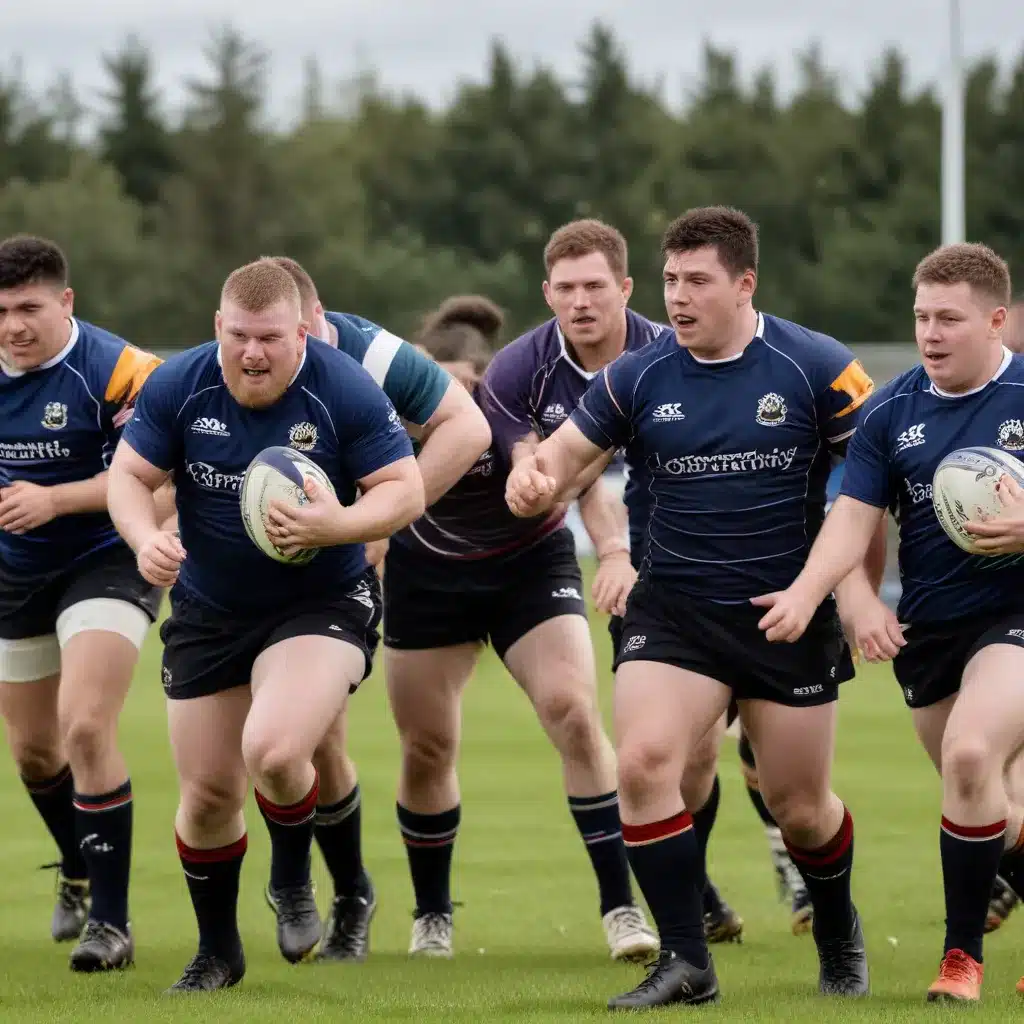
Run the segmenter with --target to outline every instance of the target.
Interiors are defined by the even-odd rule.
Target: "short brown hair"
[[[596,252],[604,255],[614,276],[621,281],[628,274],[628,248],[625,238],[617,229],[596,219],[582,219],[565,224],[553,233],[545,247],[543,255],[546,273],[550,275],[552,268],[559,260],[580,258]]]
[[[286,271],[295,283],[299,292],[301,304],[304,310],[316,305],[319,300],[317,288],[312,278],[299,262],[290,257],[284,256],[276,256],[272,257],[263,257]]]
[[[0,288],[11,289],[31,284],[47,284],[63,290],[68,284],[68,262],[58,244],[47,239],[28,235],[15,235],[0,242]]]
[[[425,317],[416,340],[437,362],[469,362],[480,372],[485,368],[498,345],[498,339],[505,319],[500,307],[484,296],[464,295],[447,298],[438,308]]]
[[[938,284],[951,285],[963,282],[968,284],[971,288],[1003,306],[1009,306],[1012,291],[1010,272],[1006,261],[986,245],[978,243],[954,243],[939,247],[921,260],[915,270],[911,285],[916,289],[922,284]]]
[[[229,299],[248,312],[259,313],[281,300],[291,301],[301,312],[301,299],[298,287],[290,274],[271,259],[262,258],[233,271],[226,280],[222,289],[221,300]]]
[[[750,270],[757,272],[759,255],[758,230],[753,220],[740,210],[725,206],[709,206],[688,210],[669,225],[664,234],[662,242],[662,255],[691,252],[706,247],[714,248],[721,263],[734,278]]]

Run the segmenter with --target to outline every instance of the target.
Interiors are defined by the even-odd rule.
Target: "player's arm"
[[[636,573],[630,560],[627,536],[628,518],[624,503],[606,481],[600,478],[579,498],[579,509],[583,524],[593,544],[599,565],[592,587],[592,595],[597,609],[607,614],[624,615],[626,599],[636,579]]]
[[[50,485],[43,485],[22,481],[16,481],[0,490],[0,529],[19,536],[59,517],[79,513],[105,511],[107,504],[107,470],[100,473],[86,480]]]
[[[164,527],[168,511],[174,508],[166,504],[166,490],[158,501],[157,492],[167,485],[178,453],[179,440],[176,428],[176,419],[179,406],[175,399],[176,390],[165,367],[155,371],[147,386],[137,395],[114,454],[108,476],[108,509],[115,526],[126,543],[135,551],[140,572],[147,581],[157,586],[171,586],[176,580],[185,552],[176,534]]]
[[[599,475],[616,449],[626,443],[631,429],[629,417],[612,390],[623,382],[612,378],[610,365],[592,383],[577,408],[566,422],[540,444],[533,455],[520,460],[509,475],[506,487],[506,500],[513,513],[522,517],[536,516],[547,511],[557,502],[570,499],[580,491],[580,480],[587,480],[586,473]]]
[[[505,464],[511,467],[523,458],[532,456],[541,440],[536,427],[535,410],[531,408],[530,386],[536,371],[534,347],[516,341],[497,353],[482,376],[478,390],[481,406],[491,429],[493,447]]]

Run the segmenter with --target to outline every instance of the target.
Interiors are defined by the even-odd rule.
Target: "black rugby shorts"
[[[415,650],[433,649],[471,642],[490,642],[501,658],[514,643],[538,625],[554,617],[567,614],[586,615],[582,576],[571,531],[562,527],[529,548],[514,554],[490,559],[458,560],[429,556],[395,543],[389,547],[384,574],[384,645],[390,648]]]
[[[911,708],[928,707],[959,691],[964,671],[971,658],[985,647],[996,644],[1008,644],[1024,648],[1024,609],[1005,613],[990,614],[939,623],[913,623],[905,629],[906,646],[902,647],[893,662],[894,673],[903,693],[906,705]]]
[[[839,684],[854,677],[852,660],[833,602],[822,605],[804,636],[794,644],[769,642],[757,624],[765,611],[749,605],[725,605],[692,598],[666,585],[639,580],[629,596],[615,668],[629,661],[650,661],[664,663],[710,677],[731,688],[734,700],[758,699],[793,707],[822,705],[837,700]]]
[[[245,616],[219,611],[180,591],[171,593],[171,615],[161,626],[161,638],[164,644],[162,675],[164,691],[169,699],[192,699],[249,684],[254,662],[264,650],[284,640],[300,636],[324,636],[345,641],[359,648],[365,656],[364,680],[372,671],[372,660],[379,638],[377,630],[381,615],[380,585],[376,573],[371,567],[343,590],[313,597],[261,615]],[[296,679],[296,692],[301,695],[301,679]]]

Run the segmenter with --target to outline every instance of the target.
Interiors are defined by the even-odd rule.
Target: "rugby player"
[[[487,421],[470,394],[431,358],[372,322],[350,314],[325,311],[313,280],[300,264],[288,257],[271,257],[272,261],[289,273],[299,290],[303,321],[309,325],[312,334],[358,361],[382,388],[410,432],[419,442],[417,461],[422,476],[427,507],[433,504],[469,469],[490,443],[491,436]],[[322,960],[362,961],[369,951],[369,927],[376,905],[375,890],[362,862],[360,794],[355,765],[346,752],[343,715],[325,735],[312,758],[320,780],[314,834],[335,887],[332,907],[317,958]],[[367,546],[367,560],[376,565],[381,563],[388,544],[386,539]]]
[[[525,522],[511,515],[504,502],[504,480],[510,466],[571,412],[593,375],[625,349],[644,345],[660,329],[626,309],[631,290],[625,241],[616,230],[598,222],[585,221],[563,226],[547,242],[545,295],[556,316],[503,348],[490,363],[475,392],[494,434],[492,445],[455,487],[417,522],[392,538],[384,572],[386,678],[402,748],[397,815],[410,866],[417,905],[409,950],[412,955],[452,956],[451,858],[461,814],[456,766],[462,691],[487,640],[528,697],[561,758],[569,805],[597,877],[603,926],[612,957],[645,957],[658,943],[633,899],[619,822],[613,754],[602,725],[596,697],[596,673],[579,568],[563,507]],[[600,561],[598,575],[609,606],[616,605],[632,583],[618,499],[599,480],[580,500]],[[419,340],[431,353],[460,321],[448,309]]]
[[[56,243],[19,235],[0,242],[0,706],[14,760],[26,789],[59,849],[58,900],[50,927],[55,941],[80,940],[69,957],[73,971],[93,971],[126,967],[135,957],[128,910],[133,808],[131,780],[117,741],[118,720],[143,640],[159,609],[160,591],[140,576],[132,553],[118,536],[107,512],[107,466],[142,384],[160,360],[74,315],[67,261]]]
[[[1024,812],[1008,796],[1003,772],[1024,741],[1024,700],[1019,689],[1024,663],[1024,566],[1016,555],[1024,551],[1024,507],[1019,488],[1001,481],[1007,514],[991,522],[967,524],[986,555],[967,555],[946,536],[932,507],[931,482],[939,461],[951,451],[970,446],[999,447],[1012,453],[1024,450],[1020,415],[1024,360],[1004,348],[1001,337],[1011,293],[1008,265],[988,247],[973,243],[940,247],[920,262],[913,277],[915,332],[922,363],[892,380],[867,404],[847,459],[841,492],[800,575],[787,589],[760,602],[769,607],[761,623],[770,642],[797,642],[818,602],[857,560],[890,503],[898,503],[903,591],[896,616],[872,595],[862,594],[849,616],[858,646],[870,660],[890,659],[921,742],[942,777],[943,799],[939,841],[945,893],[946,933],[939,975],[928,991],[928,1000],[978,1001],[983,978],[982,939],[996,872],[1020,893],[1024,882]]]
[[[757,231],[747,215],[726,207],[692,209],[670,225],[663,240],[665,300],[675,335],[623,356],[600,374],[570,419],[509,475],[507,499],[514,514],[534,517],[559,500],[587,468],[624,444],[631,464],[646,466],[653,500],[646,559],[628,603],[617,662],[615,701],[619,788],[629,862],[657,923],[662,950],[644,983],[608,1003],[613,1010],[716,999],[719,985],[701,926],[699,847],[677,784],[689,754],[735,699],[756,757],[761,790],[811,895],[822,993],[857,996],[868,991],[868,972],[861,926],[849,892],[854,840],[852,817],[829,785],[838,685],[854,673],[832,597],[824,598],[809,635],[799,648],[770,645],[759,631],[750,599],[797,576],[822,517],[830,452],[841,456],[872,383],[848,349],[833,339],[755,310]],[[862,568],[842,583],[871,589]]]
[[[173,357],[151,375],[112,461],[108,500],[114,524],[136,553],[141,573],[155,585],[172,585],[170,618],[162,625],[164,690],[168,699],[169,733],[181,786],[175,823],[178,849],[199,927],[199,949],[171,991],[213,990],[238,983],[246,968],[236,914],[240,871],[247,841],[242,809],[250,775],[272,844],[271,896],[277,908],[279,949],[293,963],[310,955],[323,935],[309,873],[319,781],[311,756],[345,707],[348,696],[370,672],[380,615],[379,582],[364,558],[363,543],[389,535],[423,513],[423,484],[408,439],[388,399],[360,364],[320,340],[307,340],[298,289],[288,272],[266,259],[235,270],[225,281],[215,322],[217,340]],[[307,482],[308,505],[298,508],[272,503],[267,532],[284,555],[322,548],[307,565],[283,564],[265,557],[245,534],[238,491],[250,461],[270,445],[300,449],[326,472],[337,494]],[[180,537],[160,528],[152,496],[170,472],[175,476]]]

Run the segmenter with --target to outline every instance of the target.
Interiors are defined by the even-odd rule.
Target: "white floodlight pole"
[[[965,160],[963,51],[959,0],[948,0],[948,62],[943,99],[941,169],[942,211],[942,243],[947,244],[965,241]]]

